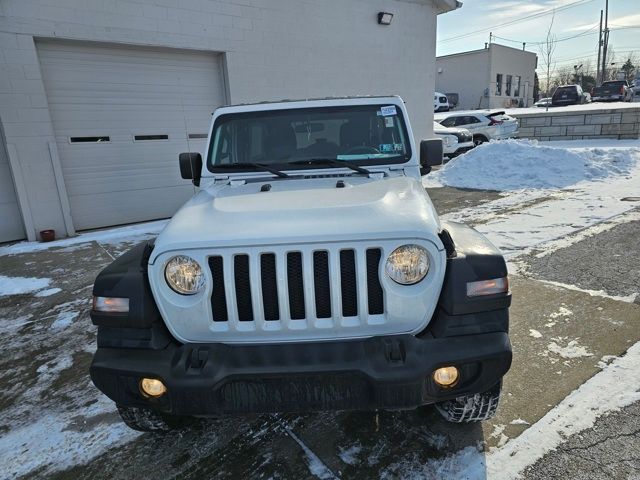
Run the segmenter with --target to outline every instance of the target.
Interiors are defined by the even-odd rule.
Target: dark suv
[[[552,106],[559,106],[574,105],[586,103],[586,96],[580,85],[566,85],[557,87],[552,97]]]

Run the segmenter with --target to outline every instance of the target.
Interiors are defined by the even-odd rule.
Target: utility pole
[[[492,39],[493,37],[492,32],[490,32],[489,45],[493,44],[492,43]]]
[[[596,75],[596,88],[601,82],[600,74],[601,64],[601,52],[603,44],[603,34],[602,30],[603,18],[603,10],[601,10],[600,15],[599,39],[598,48],[597,72]]]
[[[606,0],[605,7],[605,24],[603,36],[604,36],[603,43],[602,66],[601,74],[603,82],[606,78],[606,71],[607,55],[609,34],[608,23],[608,10],[609,0]]]

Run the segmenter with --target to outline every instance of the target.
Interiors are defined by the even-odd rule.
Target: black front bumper
[[[507,333],[485,333],[443,338],[405,336],[377,337],[361,340],[297,344],[257,345],[196,344],[182,345],[171,343],[163,350],[112,348],[98,348],[91,366],[91,378],[96,386],[118,404],[126,406],[147,406],[170,414],[214,416],[224,414],[335,410],[407,409],[464,395],[482,392],[496,384],[510,367],[512,355]],[[432,373],[437,367],[455,365],[461,370],[460,380],[453,388],[442,389],[433,382]],[[148,399],[138,390],[141,377],[160,378],[167,387],[167,393],[159,399]]]

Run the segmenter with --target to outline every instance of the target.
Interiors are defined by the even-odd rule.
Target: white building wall
[[[489,104],[490,108],[504,108],[522,106],[532,106],[534,102],[533,97],[533,92],[535,72],[537,64],[537,54],[497,44],[491,44],[490,49],[491,64],[490,79],[490,91]],[[520,95],[516,96],[512,85],[511,96],[506,95],[506,87],[507,75],[511,75],[514,80],[517,75],[521,77]],[[498,74],[502,74],[502,96],[495,95],[496,91],[496,79]]]
[[[438,57],[436,61],[436,90],[442,93],[458,93],[460,98],[458,109],[499,108],[513,107],[518,105],[529,106],[533,104],[533,92],[535,72],[537,64],[537,57],[535,53],[500,45],[495,43],[484,49]],[[521,77],[519,95],[515,95],[515,84],[512,84],[511,95],[506,94],[507,75],[511,75],[514,83],[517,76]],[[497,95],[497,87],[496,83],[498,74],[502,74],[501,95]]]
[[[489,50],[477,50],[474,51],[440,57],[436,58],[436,91],[443,93],[458,93],[459,97],[458,110],[488,108],[488,99],[484,96],[489,80]]]
[[[227,76],[227,99],[229,103],[352,94],[401,94],[407,103],[416,136],[420,138],[431,136],[436,20],[436,3],[447,9],[448,0],[236,0],[29,0],[3,0],[0,5],[0,119],[4,127],[9,157],[28,236],[32,240],[40,229],[53,228],[60,234],[73,232],[53,131],[51,117],[42,79],[34,37],[181,48],[223,53]],[[376,22],[379,10],[395,13],[392,26],[380,26]]]

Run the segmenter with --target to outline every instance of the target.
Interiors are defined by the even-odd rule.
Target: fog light
[[[157,379],[147,378],[143,378],[140,382],[140,389],[146,396],[156,398],[160,397],[165,394],[167,390],[163,382]]]
[[[459,373],[457,368],[453,366],[446,367],[441,367],[434,371],[433,376],[435,382],[440,386],[445,387],[449,387],[454,385],[457,381],[459,377]]]

